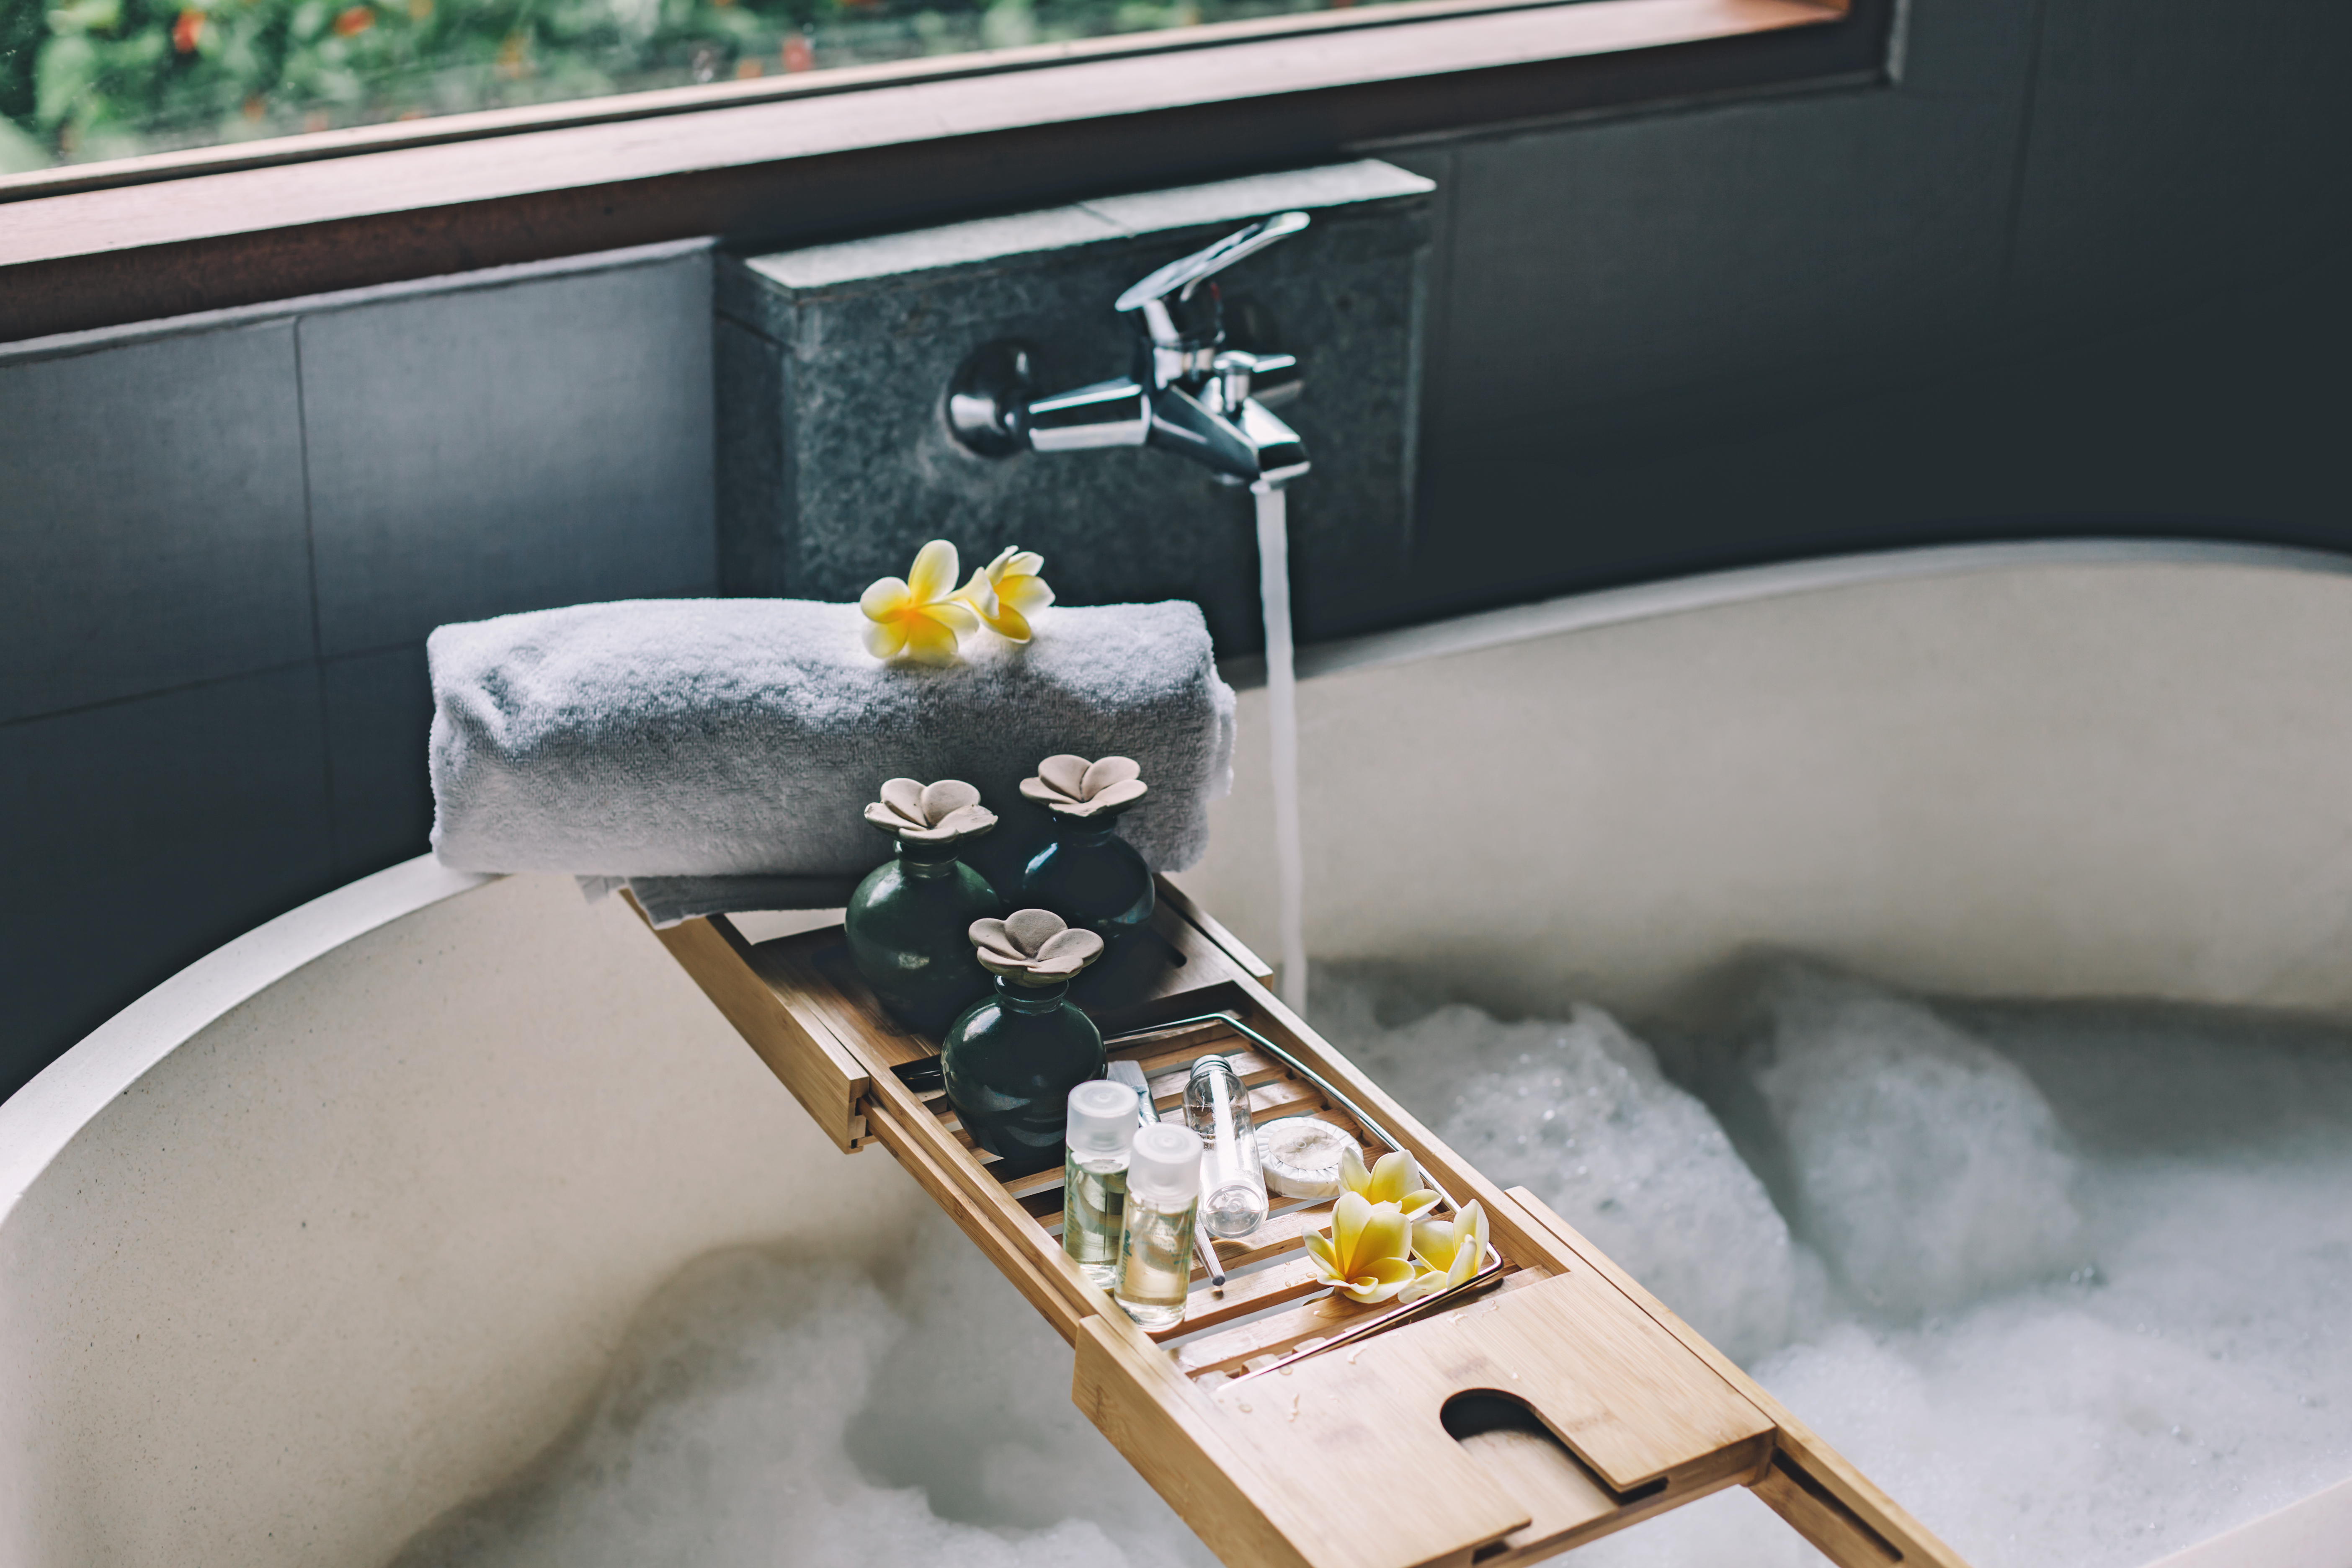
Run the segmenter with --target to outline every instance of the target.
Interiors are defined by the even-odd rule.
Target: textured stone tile
[[[1221,279],[1233,323],[1262,322],[1255,346],[1290,349],[1307,361],[1307,392],[1283,414],[1306,437],[1316,469],[1289,499],[1300,636],[1310,639],[1344,631],[1368,587],[1401,566],[1412,473],[1417,328],[1426,236],[1422,184],[1390,172],[1383,175],[1401,195],[1376,201],[1336,182],[1255,181],[1241,195],[1192,192],[1087,205],[1137,228],[1223,212],[1213,221],[1076,247],[928,267],[916,236],[894,241],[888,265],[917,268],[851,279],[828,262],[824,286],[787,289],[777,279],[820,273],[807,262],[764,258],[721,282],[721,374],[731,405],[720,416],[727,591],[851,599],[877,575],[902,572],[925,539],[949,537],[973,563],[1013,543],[1044,552],[1055,590],[1071,604],[1183,596],[1202,603],[1221,650],[1249,650],[1260,643],[1252,499],[1164,452],[1128,449],[982,459],[957,446],[940,416],[945,387],[968,352],[992,339],[1027,342],[1047,391],[1127,373],[1134,338],[1110,304],[1128,284],[1259,213],[1346,195],[1305,234],[1247,260]]]
[[[303,510],[301,441],[291,323],[273,322],[173,336],[52,358],[0,357],[0,722],[308,658],[312,651],[308,549]]]
[[[1107,218],[1130,236],[1215,224],[1235,224],[1283,208],[1313,208],[1339,217],[1349,205],[1406,199],[1429,194],[1423,177],[1388,162],[1364,161],[1093,199],[1079,205],[1085,210]]]
[[[786,289],[817,289],[943,268],[963,266],[1120,238],[1131,232],[1113,220],[1079,205],[846,241],[753,258],[747,265],[753,273]]]
[[[0,1037],[0,1096],[116,1011],[203,953],[332,885],[325,761],[317,668],[310,663],[0,727],[0,818],[13,824],[0,895],[0,994],[10,999],[10,1026]]]
[[[415,645],[327,660],[322,674],[336,877],[347,880],[427,851],[434,814],[426,756],[433,703],[424,647]]]
[[[437,624],[576,602],[710,591],[714,584],[709,258],[701,253],[652,263],[516,281],[497,288],[412,297],[308,316],[300,326],[322,648],[328,656],[417,642]]]

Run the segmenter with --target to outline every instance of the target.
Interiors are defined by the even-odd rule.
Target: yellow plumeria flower
[[[1401,1151],[1383,1155],[1368,1173],[1358,1152],[1351,1146],[1342,1151],[1339,1172],[1343,1190],[1362,1195],[1368,1202],[1395,1204],[1408,1223],[1421,1219],[1441,1201],[1441,1194],[1420,1185],[1419,1173],[1411,1156]]]
[[[1407,1223],[1394,1203],[1371,1204],[1357,1193],[1344,1193],[1335,1204],[1330,1231],[1308,1233],[1304,1245],[1320,1278],[1337,1292],[1360,1303],[1372,1304],[1391,1299],[1414,1279],[1415,1270],[1406,1256],[1410,1242]]]
[[[870,624],[864,630],[865,647],[877,658],[887,658],[902,654],[919,663],[946,664],[955,659],[960,636],[977,631],[980,620],[972,606],[954,595],[960,563],[955,547],[945,540],[932,540],[919,550],[907,579],[886,577],[867,587],[858,604]]]
[[[1040,553],[1013,548],[1005,549],[984,568],[978,568],[957,597],[971,605],[986,626],[1013,642],[1024,643],[1032,637],[1032,624],[1054,600],[1054,593],[1039,574],[1044,561]]]
[[[1412,1248],[1417,1269],[1415,1279],[1400,1292],[1400,1300],[1411,1300],[1463,1285],[1475,1275],[1485,1259],[1488,1237],[1488,1222],[1480,1204],[1475,1201],[1466,1205],[1453,1221],[1425,1221],[1411,1226]]]

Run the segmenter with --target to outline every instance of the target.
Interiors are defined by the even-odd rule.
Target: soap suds
[[[2187,1168],[2086,1169],[2086,1196],[2104,1209],[2096,1268],[1898,1330],[1836,1321],[1750,1367],[1755,1376],[1979,1568],[2145,1564],[2352,1475],[2352,1413],[2343,1408],[2352,1359],[2337,1306],[2352,1285],[2352,1158],[2340,1155],[2271,1173]],[[1821,1559],[1742,1492],[1711,1500],[1594,1547],[1591,1561],[1617,1568],[1703,1568],[1818,1564]]]
[[[1384,1019],[1370,985],[1334,978],[1315,995],[1316,1023],[1493,1179],[1530,1187],[1705,1332],[1979,1568],[2133,1568],[2352,1475],[2352,1048],[2344,1037],[2242,1016],[2031,1007],[1934,1008],[1838,977],[1792,968],[1759,985],[1744,1024],[1703,1039],[1661,1039],[1664,1058],[1593,1007],[1563,1021],[1505,1023],[1458,1004]],[[1211,1557],[1069,1403],[1069,1351],[945,1219],[928,1219],[912,1237],[877,1237],[865,1256],[826,1259],[738,1250],[701,1260],[646,1306],[582,1426],[504,1489],[445,1519],[409,1545],[398,1568],[723,1568],[943,1562],[982,1568],[1201,1568]],[[1600,1568],[1794,1568],[1823,1560],[1738,1488],[1591,1545],[1575,1560]]]
[[[2074,1203],[2077,1169],[2052,1108],[2020,1067],[1930,1011],[1843,977],[1795,967],[1775,973],[1760,990],[1760,1025],[1731,1065],[1755,1091],[1729,1102],[1761,1109],[1750,1146],[1762,1168],[1779,1167],[1789,1221],[1860,1301],[1900,1319],[1956,1306],[2064,1270],[2079,1258],[2081,1220]]]
[[[1329,986],[1314,1015],[1447,1139],[1506,1184],[1524,1182],[1745,1363],[1756,1378],[1979,1568],[2122,1568],[2147,1563],[2352,1476],[2352,1041],[2242,1016],[2025,1007],[1937,1010],[1838,976],[1792,967],[1759,984],[1744,1026],[1668,1052],[1706,1107],[1656,1072],[1655,1057],[1595,1009],[1579,1008],[1570,1024],[1505,1024],[1459,1005],[1382,1029],[1365,986]],[[1576,1559],[1603,1568],[1793,1568],[1824,1559],[1738,1489],[1593,1544]],[[1611,1204],[1591,1181],[1671,1172],[1671,1202]],[[1715,1244],[1706,1217],[1730,1215],[1782,1247]],[[1767,1342],[1750,1300],[1785,1303],[1781,1334]],[[1778,1231],[1751,1218],[1768,1188],[1791,1216]],[[1580,1160],[1548,1145],[1565,1115]],[[1496,1076],[1468,1083],[1453,1066],[1475,1060]],[[1727,1134],[1755,1166],[1717,1157]]]
[[[932,1562],[969,1568],[1207,1568],[1214,1560],[1069,1402],[1069,1350],[943,1216],[866,1259],[822,1260],[738,1249],[700,1259],[646,1305],[583,1426],[507,1488],[444,1519],[409,1543],[394,1568],[855,1568]]]
[[[1380,1027],[1373,986],[1341,981],[1318,991],[1313,1018],[1318,1027],[1454,1149],[1501,1186],[1527,1185],[1704,1334],[1735,1358],[1763,1352],[1786,1340],[1794,1301],[1820,1264],[1791,1250],[1790,1229],[1706,1105],[1664,1078],[1652,1051],[1600,1009],[1580,1005],[1568,1021],[1504,1024],[1466,1005],[1445,1005],[1398,1028]]]

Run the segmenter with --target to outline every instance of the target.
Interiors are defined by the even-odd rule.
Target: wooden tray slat
[[[1227,1056],[1245,1086],[1256,1086],[1285,1077],[1288,1070],[1268,1057],[1241,1045],[1240,1037],[1230,1036],[1175,1053],[1158,1053],[1156,1059],[1141,1061],[1155,1104],[1163,1110],[1181,1101],[1190,1078],[1190,1063],[1197,1057],[1213,1052]],[[1215,1051],[1229,1041],[1238,1048]],[[1125,1057],[1125,1052],[1113,1052],[1114,1057]]]
[[[1179,1366],[1191,1374],[1239,1371],[1253,1360],[1286,1352],[1312,1340],[1357,1330],[1369,1322],[1403,1313],[1410,1304],[1392,1302],[1366,1306],[1328,1294],[1288,1310],[1175,1347]]]
[[[1243,1268],[1301,1247],[1307,1232],[1327,1226],[1330,1222],[1332,1206],[1327,1202],[1276,1212],[1251,1236],[1234,1239],[1218,1239],[1215,1244],[1221,1261],[1229,1270]]]
[[[1108,1053],[1115,1059],[1133,1059],[1145,1068],[1147,1075],[1184,1063],[1207,1051],[1246,1047],[1246,1040],[1220,1017],[1209,1021],[1171,1026],[1159,1029],[1134,1026],[1109,1032],[1121,1039]]]
[[[1311,1263],[1303,1255],[1297,1258],[1276,1262],[1249,1273],[1231,1276],[1222,1292],[1198,1288],[1190,1296],[1184,1321],[1170,1329],[1150,1331],[1154,1340],[1164,1341],[1196,1332],[1318,1292],[1324,1289]]]
[[[1196,1058],[1212,1052],[1234,1056],[1238,1071],[1264,1075],[1281,1070],[1277,1065],[1251,1048],[1244,1037],[1219,1023],[1147,1041],[1114,1046],[1108,1054],[1114,1059],[1134,1060],[1143,1070],[1149,1081],[1176,1076],[1175,1090],[1181,1093],[1183,1084],[1182,1075]]]

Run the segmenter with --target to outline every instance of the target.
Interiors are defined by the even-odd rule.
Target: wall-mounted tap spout
[[[1227,347],[1217,289],[1200,285],[1229,265],[1309,226],[1307,214],[1290,211],[1261,221],[1150,274],[1122,294],[1114,308],[1134,318],[1139,329],[1133,374],[1040,397],[1027,351],[1013,343],[987,343],[966,358],[947,392],[946,416],[959,441],[983,457],[1146,445],[1192,458],[1228,482],[1277,489],[1308,471],[1304,442],[1271,408],[1296,396],[1302,387],[1298,361],[1291,354],[1255,354]]]

